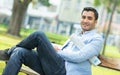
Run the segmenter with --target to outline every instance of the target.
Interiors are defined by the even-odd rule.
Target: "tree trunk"
[[[14,3],[12,11],[11,19],[9,24],[7,33],[12,34],[10,35],[20,36],[20,30],[22,25],[23,19],[25,15],[28,5],[31,1],[32,0],[14,0]]]
[[[113,15],[117,5],[117,0],[114,0],[114,2],[111,14],[108,26],[108,29],[106,33],[104,44],[102,55],[103,54],[104,56],[106,44],[108,36],[110,32],[112,20],[113,19]]]

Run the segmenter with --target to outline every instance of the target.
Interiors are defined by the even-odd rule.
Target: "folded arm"
[[[97,38],[95,39],[88,44],[84,46],[81,50],[74,52],[70,50],[59,50],[58,53],[62,58],[63,56],[63,59],[70,62],[79,63],[87,60],[92,57],[96,55],[99,55],[101,48],[102,50],[102,45],[103,41],[101,39]]]

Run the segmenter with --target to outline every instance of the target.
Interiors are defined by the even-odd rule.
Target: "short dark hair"
[[[94,12],[95,20],[99,19],[98,18],[98,13],[96,9],[92,7],[85,7],[82,11],[81,15],[84,11],[90,11]]]

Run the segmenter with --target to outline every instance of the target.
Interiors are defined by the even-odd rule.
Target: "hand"
[[[53,45],[53,46],[55,50],[55,51],[59,51],[60,50],[59,46],[55,45]]]

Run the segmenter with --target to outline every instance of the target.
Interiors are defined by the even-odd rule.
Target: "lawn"
[[[5,29],[0,27],[0,50],[3,49],[11,47],[17,43],[25,37],[26,36],[19,38],[21,37],[17,37],[9,35],[5,33]],[[106,68],[98,66],[92,66],[92,75],[120,75],[120,71],[118,71]],[[108,56],[120,58],[120,54],[117,49],[116,47],[108,46],[106,48],[105,55]],[[2,72],[5,66],[5,63],[2,61],[0,61],[0,75],[1,75]],[[26,74],[20,73],[18,74],[20,75],[24,75]],[[23,36],[25,34],[26,35],[23,31],[22,34]],[[66,40],[65,36],[64,39],[65,40]],[[64,42],[62,41],[63,42],[59,44],[61,44]],[[27,36],[29,34],[28,32]],[[48,34],[47,36],[49,37]],[[51,35],[50,37],[52,38]]]

